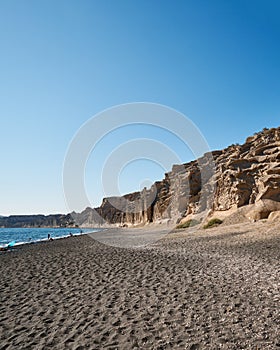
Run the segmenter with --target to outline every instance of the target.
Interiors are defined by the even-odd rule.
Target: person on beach
[[[48,239],[49,241],[53,241],[53,237],[52,239],[50,233],[48,233]]]

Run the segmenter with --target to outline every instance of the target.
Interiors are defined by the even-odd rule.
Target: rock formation
[[[105,222],[122,226],[142,224],[154,222],[158,223],[170,221],[174,222],[200,216],[201,212],[208,216],[212,213],[221,213],[247,206],[242,212],[249,220],[256,220],[268,217],[271,212],[280,210],[280,128],[264,129],[264,130],[247,139],[243,145],[232,145],[221,151],[215,151],[205,155],[199,159],[182,165],[174,165],[171,171],[165,174],[165,178],[161,181],[155,182],[151,189],[133,193],[120,197],[105,198],[99,208],[95,208],[95,219],[97,223]],[[94,224],[93,215],[94,209],[87,208],[83,213],[75,215],[75,220],[81,225]],[[214,189],[214,195],[210,196]]]
[[[93,209],[88,207],[81,213],[71,213],[72,220],[68,216],[61,216],[55,221],[60,225],[70,225],[74,224],[85,226],[113,225],[122,226],[170,222],[175,223],[193,218],[201,219],[215,214],[219,216],[228,212],[236,211],[244,218],[251,220],[267,219],[271,212],[276,212],[280,210],[280,127],[278,128],[266,129],[248,138],[243,145],[232,145],[221,151],[213,151],[194,161],[180,165],[174,165],[171,171],[165,174],[165,179],[155,182],[150,189],[144,189],[140,192],[131,193],[121,197],[104,198],[100,207]],[[9,219],[0,217],[0,226],[8,225]],[[280,215],[274,214],[270,217],[276,219]],[[43,226],[50,221],[45,217]],[[42,222],[37,218],[34,225]]]

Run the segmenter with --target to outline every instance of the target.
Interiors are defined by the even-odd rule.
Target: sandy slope
[[[279,250],[280,228],[262,223],[250,225],[237,225],[196,232],[189,234],[185,231],[169,235],[143,248],[124,248],[108,246],[84,236],[22,247],[11,253],[1,253],[0,258],[1,285],[0,328],[1,349],[193,349],[280,349],[280,254]],[[142,235],[149,235],[148,229],[142,229]],[[116,235],[122,235],[121,231],[116,231]]]

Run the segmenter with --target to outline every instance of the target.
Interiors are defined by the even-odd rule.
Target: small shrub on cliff
[[[198,225],[200,222],[194,219],[193,220],[189,220],[184,223],[180,224],[175,227],[178,229],[187,228]]]
[[[223,222],[223,221],[217,218],[214,218],[212,219],[205,225],[202,227],[205,229],[218,226],[219,225]]]

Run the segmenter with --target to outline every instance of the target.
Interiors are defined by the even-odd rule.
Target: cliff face
[[[33,216],[0,218],[0,226],[8,227],[31,226],[68,226],[73,224],[86,226],[113,225],[122,226],[143,224],[155,222],[170,222],[174,223],[190,218],[210,215],[214,212],[224,212],[230,209],[238,208],[250,205],[256,205],[255,209],[249,206],[250,212],[258,211],[249,216],[256,219],[267,217],[271,211],[280,210],[280,128],[266,129],[248,138],[243,145],[232,145],[221,151],[214,151],[205,155],[199,159],[182,165],[174,165],[171,171],[165,174],[165,179],[155,182],[151,188],[128,194],[122,197],[116,197],[104,198],[100,207],[93,209],[88,207],[81,213],[72,213],[67,215]]]
[[[248,204],[252,204],[260,200],[269,199],[280,203],[280,128],[267,130],[259,133],[252,137],[249,137],[243,145],[230,146],[219,155],[216,160],[217,186],[217,191],[215,196],[214,207],[215,210],[227,210],[234,206],[240,207]]]
[[[251,137],[249,137],[243,145],[232,145],[221,151],[215,151],[197,160],[181,165],[174,165],[171,172],[165,174],[165,178],[161,181],[156,182],[151,189],[133,193],[120,197],[105,198],[99,208],[95,208],[95,219],[100,225],[105,222],[120,225],[132,225],[168,221],[177,222],[184,218],[193,217],[205,211],[209,214],[214,211],[224,211],[265,200],[280,202],[280,128],[274,128],[269,130],[265,129]],[[88,208],[83,213],[75,215],[75,220],[80,224],[94,224],[94,214],[92,209]],[[105,220],[99,220],[97,213]]]

